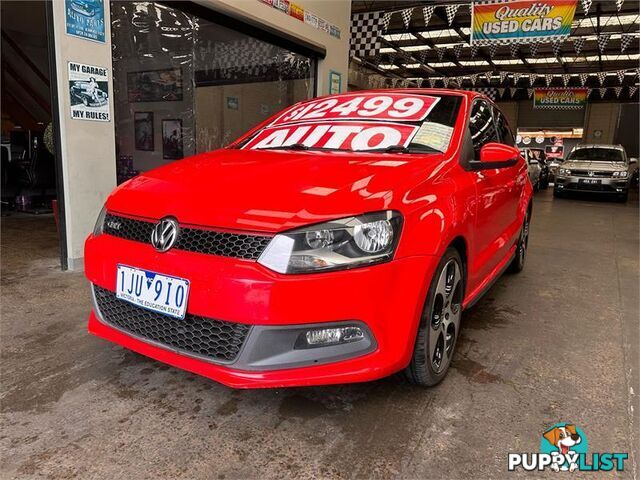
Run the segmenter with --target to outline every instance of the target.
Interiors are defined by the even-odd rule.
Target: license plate
[[[590,184],[600,184],[601,180],[593,179],[581,179],[580,181],[581,183]]]
[[[179,319],[185,318],[189,289],[189,281],[187,280],[137,268],[121,265],[117,266],[117,286],[116,293],[118,298],[149,310],[164,314]]]

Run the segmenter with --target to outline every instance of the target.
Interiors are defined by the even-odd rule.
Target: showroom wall
[[[121,160],[116,149],[116,130],[113,118],[121,103],[125,80],[113,84],[113,78],[110,9],[118,6],[119,2],[104,1],[105,42],[101,43],[68,36],[65,31],[65,1],[52,1],[53,27],[57,73],[60,143],[64,192],[64,219],[66,256],[69,270],[83,269],[83,245],[108,194],[117,185],[116,162]],[[350,12],[350,0],[298,0],[298,4],[341,29],[341,39],[337,38],[256,0],[204,0],[196,2],[210,9],[265,28],[294,40],[298,39],[326,50],[326,57],[317,62],[317,95],[329,93],[329,72],[334,71],[342,74],[342,91],[346,89],[348,62]],[[105,122],[71,119],[67,66],[69,61],[84,63],[108,68],[109,76],[106,86],[110,94],[108,101],[112,119]],[[174,110],[183,108],[178,103],[162,102],[162,106],[152,102],[131,112],[162,111],[162,117],[171,117]],[[134,125],[132,121],[121,129],[124,145],[132,146]],[[159,149],[161,138],[159,116],[154,115],[154,147]],[[152,155],[141,150],[141,169],[156,165],[147,159]],[[196,145],[185,145],[184,155],[195,152]],[[183,118],[183,128],[196,128]],[[213,99],[215,95],[203,92],[201,96]],[[185,89],[183,101],[192,93]],[[258,105],[261,112],[266,108]]]

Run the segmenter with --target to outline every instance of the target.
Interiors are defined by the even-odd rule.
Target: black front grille
[[[571,169],[571,176],[589,177],[604,178],[608,178],[612,177],[612,172],[602,171],[579,170]],[[593,173],[590,176],[589,172]]]
[[[115,293],[94,285],[95,297],[101,318],[107,323],[124,331],[145,339],[153,341],[184,353],[205,357],[213,361],[224,362],[231,362],[237,357],[250,329],[249,325],[229,322],[188,314],[181,320],[147,310],[117,298]]]
[[[272,237],[259,235],[233,233],[188,227],[182,227],[174,248],[192,252],[252,260],[257,260],[270,241]],[[152,231],[156,223],[148,221],[133,219],[112,214],[106,214],[104,222],[104,233],[126,239],[150,244]]]

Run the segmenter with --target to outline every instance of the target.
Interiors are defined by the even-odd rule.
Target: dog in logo
[[[556,426],[545,432],[543,436],[547,441],[557,448],[562,457],[554,455],[554,461],[550,467],[555,471],[560,471],[560,465],[564,463],[563,458],[566,459],[566,455],[575,455],[577,459],[577,453],[570,449],[582,441],[581,435],[577,433],[575,425],[571,424],[567,424],[563,426]],[[568,470],[572,472],[578,467],[577,463],[573,462],[568,466]],[[563,470],[567,469],[565,466]]]

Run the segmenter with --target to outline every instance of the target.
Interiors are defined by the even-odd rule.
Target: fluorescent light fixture
[[[395,42],[395,41],[410,40],[415,40],[416,38],[413,34],[409,33],[402,33],[400,34],[387,34],[382,36],[385,40]]]
[[[428,65],[432,67],[438,68],[439,67],[455,67],[456,65],[455,63],[451,62],[428,62]]]
[[[464,66],[478,66],[489,65],[487,61],[485,60],[460,60],[459,63]]]
[[[493,60],[492,60],[494,64],[499,65],[518,65],[523,63],[520,59],[495,59]]]
[[[420,68],[421,66],[421,64],[419,63],[413,63],[409,64],[405,64],[404,67],[407,68]]]
[[[401,49],[406,52],[410,52],[427,50],[431,48],[430,47],[426,45],[417,45],[415,46],[403,46]]]
[[[386,70],[396,69],[400,68],[398,66],[391,64],[382,64],[378,66],[380,67],[379,68]]]

